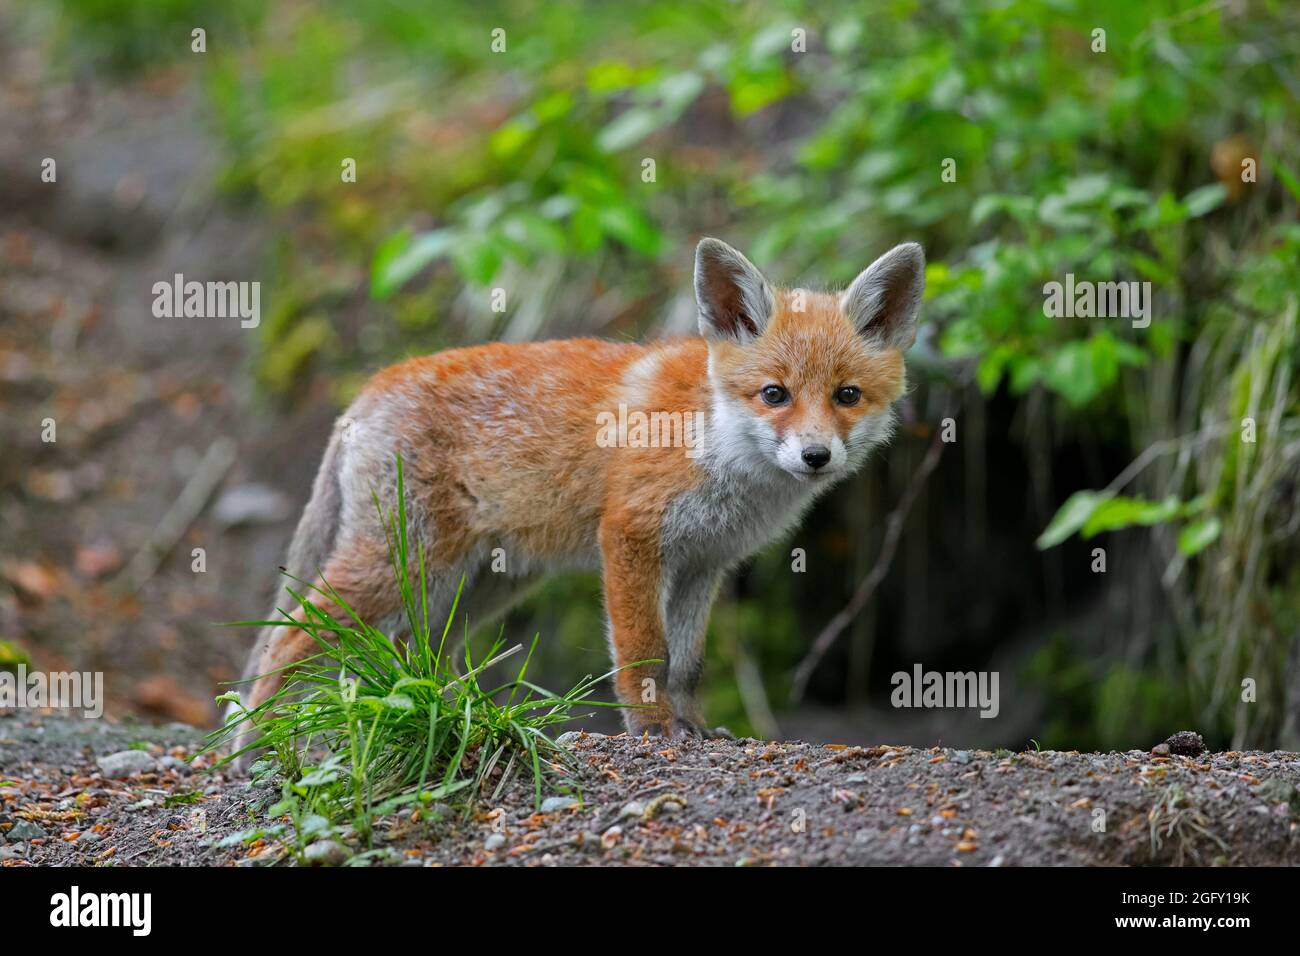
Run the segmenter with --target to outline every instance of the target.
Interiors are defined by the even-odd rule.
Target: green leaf
[[[1182,201],[1187,210],[1189,217],[1194,218],[1207,214],[1222,205],[1227,195],[1227,189],[1220,183],[1214,183],[1195,190],[1187,195]]]
[[[839,56],[844,56],[852,51],[859,43],[863,30],[861,22],[851,18],[845,18],[833,22],[827,33],[827,45],[831,52]]]
[[[310,814],[302,819],[300,831],[303,836],[317,836],[331,833],[333,828],[329,820],[324,816],[317,814]]]
[[[1017,356],[1010,365],[1010,387],[1012,394],[1021,395],[1041,380],[1042,374],[1042,365],[1038,360],[1021,356]]]
[[[774,68],[767,70],[739,72],[729,83],[728,88],[733,108],[738,116],[747,116],[789,95],[793,89],[789,76],[783,68]]]
[[[1063,504],[1047,527],[1037,540],[1036,545],[1039,550],[1046,550],[1060,544],[1081,528],[1088,520],[1096,509],[1112,497],[1112,493],[1089,491],[1081,491],[1075,493]]]
[[[380,245],[372,262],[371,294],[376,299],[384,301],[431,262],[451,251],[455,244],[456,234],[447,228],[424,233],[414,238],[407,229],[397,233]]]
[[[336,769],[317,769],[309,772],[301,777],[298,782],[298,786],[305,787],[321,786],[336,781],[339,777],[339,771]]]
[[[626,62],[614,60],[593,64],[587,71],[586,82],[587,88],[593,93],[603,95],[622,91],[638,83],[638,70]]]
[[[791,41],[793,25],[784,21],[779,21],[768,26],[756,34],[751,41],[749,51],[751,59],[758,61],[776,57],[784,51]]]
[[[663,110],[647,107],[634,107],[625,111],[608,124],[597,136],[597,144],[602,151],[610,153],[618,151],[633,145],[664,126],[670,119],[670,115]]]
[[[1170,496],[1156,503],[1145,499],[1117,496],[1098,506],[1085,522],[1082,528],[1082,536],[1086,539],[1107,531],[1118,530],[1136,525],[1149,526],[1171,520],[1180,514],[1181,503],[1177,496]]]
[[[980,362],[977,369],[976,380],[981,392],[986,395],[993,394],[1002,378],[1003,371],[1009,360],[1014,357],[1011,349],[1006,347],[998,347],[989,352]]]
[[[268,837],[277,837],[285,832],[285,827],[282,823],[266,828],[254,828],[238,831],[227,836],[218,842],[217,846],[221,848],[233,846],[242,843],[251,843],[256,840]]]
[[[1186,556],[1194,556],[1214,542],[1220,536],[1222,528],[1220,520],[1216,517],[1212,516],[1188,524],[1181,530],[1177,542],[1179,551]]]
[[[972,225],[978,225],[997,213],[1006,212],[1017,221],[1024,222],[1032,215],[1034,208],[1034,201],[1031,197],[1008,194],[986,194],[977,199],[972,207],[971,218]]]
[[[657,91],[662,101],[663,107],[675,116],[679,114],[695,100],[702,93],[706,86],[703,76],[693,71],[670,74],[657,85]]]
[[[632,206],[621,204],[602,206],[597,213],[598,222],[605,233],[621,242],[637,253],[648,256],[656,256],[660,247],[660,235],[651,222]]]
[[[465,239],[457,243],[451,251],[453,261],[463,278],[477,286],[486,286],[496,275],[504,259],[502,243],[496,235],[488,234]]]
[[[1278,178],[1295,199],[1300,202],[1300,174],[1276,157],[1271,157],[1271,164]]]
[[[1114,364],[1108,361],[1104,350],[1098,350],[1088,340],[1069,342],[1059,348],[1050,358],[1044,368],[1043,379],[1047,386],[1064,397],[1069,404],[1076,407],[1084,406],[1094,398],[1103,388],[1114,380]]]

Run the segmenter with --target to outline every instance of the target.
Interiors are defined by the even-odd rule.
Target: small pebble
[[[544,814],[556,812],[579,806],[579,801],[570,796],[554,796],[544,799],[541,805],[540,812]]]
[[[350,854],[346,847],[334,840],[321,840],[311,844],[306,848],[304,856],[308,864],[323,866],[339,866],[349,858]]]
[[[604,739],[607,735],[582,731],[568,731],[556,738],[555,743],[561,747],[572,747],[577,743],[584,740],[594,741]]]
[[[7,839],[12,842],[46,838],[47,834],[41,827],[27,820],[20,820],[8,831]]]
[[[97,763],[103,775],[112,778],[120,778],[142,773],[155,771],[159,768],[157,761],[149,753],[139,750],[126,750],[98,758]]]

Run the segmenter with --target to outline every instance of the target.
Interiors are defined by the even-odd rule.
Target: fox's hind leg
[[[345,607],[351,609],[359,620],[375,625],[399,609],[400,599],[390,564],[386,542],[363,538],[341,544],[325,565],[313,589],[304,587],[299,593],[319,609],[343,624],[356,623]],[[287,622],[281,625],[267,628],[250,658],[244,679],[251,682],[241,692],[243,707],[249,711],[257,708],[280,690],[295,665],[319,651],[319,645],[309,632],[296,624]],[[246,724],[237,737],[234,748],[236,752],[250,745],[256,737],[256,728]],[[306,617],[306,610],[301,605],[292,611],[284,608],[293,622],[302,622]],[[339,601],[334,600],[330,594],[337,594]]]
[[[322,611],[344,624],[355,623],[345,606],[355,612],[360,621],[374,625],[400,608],[400,601],[385,542],[364,539],[341,546],[322,569],[323,581],[302,596]],[[285,680],[284,669],[315,653],[319,646],[307,631],[287,622],[273,629],[261,651],[254,672],[257,677],[247,697],[250,709],[257,707],[275,693]],[[304,621],[305,609],[300,606],[289,614],[294,621]],[[337,603],[329,594],[338,594]]]

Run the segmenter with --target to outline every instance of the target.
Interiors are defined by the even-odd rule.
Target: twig
[[[129,593],[137,591],[155,573],[162,562],[201,513],[236,459],[236,443],[228,437],[221,437],[212,442],[186,486],[140,549],[114,582],[115,586]]]
[[[819,635],[808,653],[799,664],[794,673],[790,698],[792,704],[802,700],[808,682],[817,666],[844,630],[864,608],[888,572],[897,549],[904,523],[921,489],[941,458],[944,443],[937,432],[926,454],[910,480],[898,504],[888,517],[879,555],[869,574],[863,579],[845,607],[832,618]]]
[[[1103,489],[1103,494],[1107,493],[1114,494],[1124,487],[1156,459],[1170,453],[1192,448],[1205,444],[1234,430],[1236,426],[1230,423],[1220,423],[1216,425],[1208,425],[1200,429],[1174,438],[1157,440],[1145,449]]]

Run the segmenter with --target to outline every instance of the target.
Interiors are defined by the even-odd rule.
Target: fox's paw
[[[706,739],[736,739],[725,727],[709,728],[699,720],[682,717],[669,713],[664,714],[654,714],[630,721],[629,731],[635,735],[646,734],[673,739],[695,738]]]
[[[721,739],[736,740],[735,736],[726,727],[716,727],[712,728],[705,726],[699,721],[682,720],[678,722],[683,726],[683,736],[697,737],[703,739]]]

